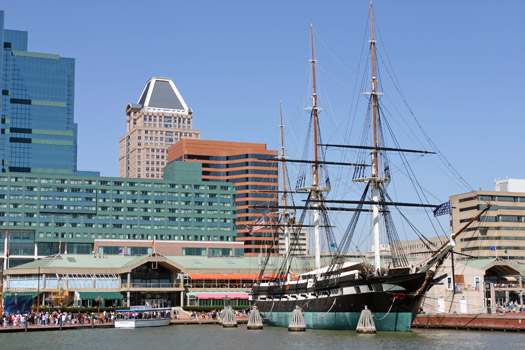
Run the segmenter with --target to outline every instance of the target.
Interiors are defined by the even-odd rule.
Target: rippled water
[[[433,330],[414,330],[410,332],[380,332],[375,335],[358,335],[353,331],[334,331],[308,330],[304,332],[288,332],[286,328],[266,327],[262,330],[247,330],[245,324],[235,328],[223,328],[218,325],[177,325],[168,327],[137,329],[87,329],[17,333],[0,333],[0,349],[12,350],[23,349],[38,349],[42,348],[83,350],[84,349],[168,349],[187,350],[211,349],[216,350],[229,349],[277,349],[281,350],[308,349],[393,349],[397,350],[412,349],[471,349],[482,350],[525,349],[525,336],[521,333]]]

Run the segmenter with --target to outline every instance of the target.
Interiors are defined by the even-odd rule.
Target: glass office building
[[[9,173],[0,174],[0,256],[3,268],[12,267],[40,257],[61,253],[78,254],[92,254],[94,239],[170,241],[234,241],[236,236],[235,223],[235,184],[202,180],[201,163],[176,162],[167,166],[163,180],[155,180],[88,176]]]
[[[2,49],[0,60],[0,79],[2,92],[0,102],[1,121],[0,128],[0,155],[2,172],[48,173],[63,174],[75,174],[77,169],[77,125],[74,121],[74,104],[75,60],[71,58],[65,58],[55,54],[28,52],[28,31],[4,29],[4,12],[0,10],[0,42]],[[84,173],[92,176],[97,173]]]

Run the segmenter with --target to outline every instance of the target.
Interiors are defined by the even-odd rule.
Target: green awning
[[[94,300],[100,297],[105,300],[122,300],[123,298],[122,294],[119,292],[79,292],[80,299],[85,300]]]
[[[12,296],[15,296],[15,293],[16,293],[17,296],[31,296],[33,299],[38,297],[38,293],[26,292],[12,292]],[[42,292],[40,293],[41,295],[42,293]]]

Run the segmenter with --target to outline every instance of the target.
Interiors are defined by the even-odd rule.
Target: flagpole
[[[5,248],[6,252],[6,257],[4,265],[3,270],[5,270],[9,268],[9,254],[10,256],[9,247],[9,233],[6,233],[6,244]]]
[[[3,270],[4,272],[3,268],[1,272],[0,270],[0,317],[4,316],[3,315],[3,286],[4,288],[3,281]]]
[[[37,307],[36,312],[37,316],[39,314],[40,300],[40,267],[38,267],[38,274],[37,291]]]

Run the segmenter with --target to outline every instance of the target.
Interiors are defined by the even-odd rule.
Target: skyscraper
[[[0,155],[2,172],[75,174],[77,170],[77,125],[74,121],[74,103],[75,59],[65,58],[55,54],[28,52],[28,31],[4,29],[4,12],[0,10],[0,41],[2,48],[0,55],[0,80],[2,87],[2,93],[0,101],[1,122],[0,127]]]
[[[171,78],[152,77],[147,83],[138,102],[128,104],[126,108],[127,122],[127,132],[119,141],[119,177],[138,178],[151,178],[160,179],[163,175],[163,169],[167,162],[167,149],[174,143],[185,138],[200,139],[200,130],[193,130],[192,111],[187,105],[173,82]]]

